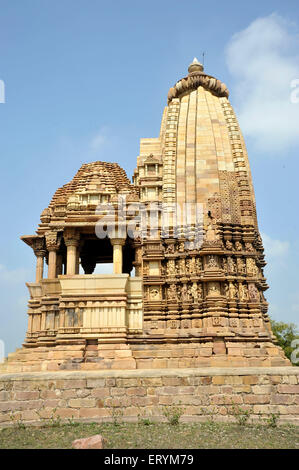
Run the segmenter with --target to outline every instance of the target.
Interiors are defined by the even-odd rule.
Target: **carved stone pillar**
[[[49,253],[48,264],[48,279],[52,279],[56,278],[57,264],[57,252],[59,248],[60,242],[58,239],[57,232],[48,232],[46,235],[46,246]]]
[[[125,243],[125,239],[117,238],[111,239],[111,241],[113,248],[113,273],[116,274],[120,274],[122,273],[123,261],[123,247]]]
[[[35,252],[36,256],[36,277],[35,281],[36,283],[41,282],[39,281],[43,279],[43,275],[44,261],[45,252],[44,250],[40,250]]]
[[[58,253],[56,262],[57,272],[57,276],[62,274],[63,272],[63,261],[62,256],[63,255],[59,254]]]
[[[78,261],[77,256],[77,249],[79,244],[80,234],[74,229],[66,229],[64,233],[64,238],[65,244],[67,248],[67,275],[75,275],[77,270],[77,265]]]
[[[57,249],[51,247],[47,250],[49,251],[48,266],[48,279],[52,279],[56,278],[56,263],[57,253]]]
[[[36,256],[36,278],[35,282],[38,283],[43,277],[44,258],[46,253],[45,247],[45,243],[44,238],[37,238],[33,240],[32,247]]]

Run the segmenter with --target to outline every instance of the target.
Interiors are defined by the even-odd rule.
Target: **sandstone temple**
[[[36,261],[36,280],[27,284],[30,295],[28,311],[28,328],[23,347],[10,355],[1,369],[14,372],[78,370],[176,368],[286,366],[291,365],[277,345],[270,325],[264,293],[268,287],[263,271],[265,265],[263,245],[258,228],[254,192],[246,148],[236,116],[228,98],[229,92],[222,82],[206,73],[200,63],[195,58],[188,70],[188,75],[178,81],[169,91],[158,137],[141,139],[137,166],[131,182],[118,163],[98,162],[83,164],[72,180],[56,191],[49,205],[42,213],[36,234],[20,237],[33,251]],[[101,263],[113,263],[112,274],[95,274],[94,270]]]

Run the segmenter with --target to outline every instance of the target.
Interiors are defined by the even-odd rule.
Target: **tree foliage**
[[[293,323],[289,323],[279,322],[271,319],[271,324],[272,330],[278,340],[278,344],[281,346],[284,351],[286,356],[291,360],[291,353],[293,352],[293,348],[291,345],[292,341],[299,338],[299,333],[297,325]]]

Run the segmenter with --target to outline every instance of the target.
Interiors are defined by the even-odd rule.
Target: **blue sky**
[[[0,0],[0,78],[5,84],[5,103],[0,104],[0,141],[2,209],[0,239],[0,339],[4,340],[7,353],[20,346],[24,338],[27,325],[26,304],[28,297],[25,281],[34,280],[35,261],[33,252],[18,239],[21,235],[34,233],[42,210],[47,206],[55,189],[70,180],[82,163],[98,160],[119,162],[131,177],[139,150],[139,138],[158,136],[162,112],[169,87],[186,74],[188,64],[205,50],[205,70],[225,82],[230,90],[230,99],[240,120],[247,144],[255,188],[260,229],[263,234],[268,264],[266,272],[270,288],[266,293],[273,319],[298,323],[299,309],[298,271],[299,257],[298,181],[299,103],[291,103],[291,81],[299,78],[299,5],[297,1],[241,1],[212,2],[189,0],[115,1],[110,3],[99,0]]]

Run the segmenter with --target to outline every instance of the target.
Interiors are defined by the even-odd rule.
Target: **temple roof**
[[[97,204],[99,200],[97,196],[104,194],[111,196],[118,194],[125,194],[130,195],[133,199],[138,197],[138,188],[131,183],[127,176],[125,171],[116,163],[96,161],[96,162],[83,164],[72,180],[61,187],[56,191],[48,207],[41,213],[41,219],[48,219],[54,213],[60,217],[64,215],[66,211],[77,209],[81,207],[80,197],[84,197],[84,195],[92,195],[94,201],[83,202],[83,206],[87,208],[91,205]],[[79,201],[74,205],[73,203]]]
[[[83,164],[74,177],[71,182],[67,183],[56,191],[49,206],[50,207],[54,205],[58,199],[67,198],[74,193],[80,193],[89,191],[103,193],[103,192],[116,193],[136,193],[136,187],[133,186],[128,178],[124,169],[123,169],[116,163],[104,162],[98,161],[95,162]]]

